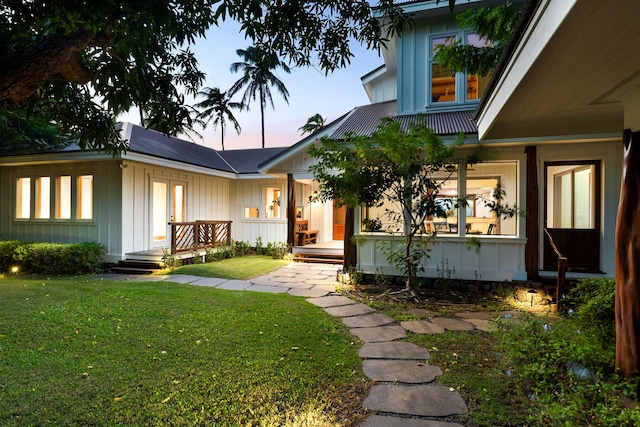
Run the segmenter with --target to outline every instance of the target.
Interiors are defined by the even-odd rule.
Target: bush
[[[266,249],[265,254],[272,257],[274,259],[283,259],[290,251],[290,246],[286,243],[282,242],[274,243],[268,242]]]
[[[16,250],[22,243],[18,241],[0,241],[0,272],[9,272],[10,268],[16,264],[14,260],[14,254]]]
[[[497,334],[501,339],[505,358],[521,387],[520,392],[534,399],[529,419],[532,425],[562,425],[625,426],[640,425],[640,409],[636,403],[629,404],[629,397],[634,398],[638,380],[626,381],[614,376],[615,350],[615,332],[614,303],[615,283],[613,279],[589,279],[581,281],[571,292],[569,299],[575,306],[575,312],[550,324],[545,319],[529,315],[520,317],[517,322],[503,321],[499,323]]]
[[[23,244],[17,247],[13,257],[15,262],[20,266],[22,270],[37,274],[58,275],[90,274],[102,271],[104,257],[106,250],[102,244],[91,242],[74,244],[40,243]]]

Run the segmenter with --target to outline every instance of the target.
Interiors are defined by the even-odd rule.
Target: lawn
[[[82,278],[37,278],[21,276],[0,278],[0,426],[42,425],[168,425],[247,426],[258,425],[317,426],[349,425],[361,421],[361,405],[349,400],[367,386],[357,355],[359,345],[340,322],[298,297],[247,292],[237,292],[165,282],[118,282]]]
[[[220,261],[187,265],[178,268],[172,271],[172,274],[184,274],[208,277],[213,277],[234,280],[244,280],[268,273],[290,263],[290,261],[284,260],[275,260],[271,256],[261,255],[246,255],[248,256],[236,257]]]

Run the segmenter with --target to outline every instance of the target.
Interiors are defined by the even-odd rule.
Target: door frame
[[[578,160],[574,161],[566,160],[563,161],[546,161],[543,165],[544,186],[543,199],[543,214],[542,219],[543,227],[549,232],[562,255],[567,258],[568,267],[570,271],[601,273],[601,256],[600,251],[601,239],[602,185],[602,160]],[[593,166],[594,173],[593,182],[593,201],[590,206],[593,216],[593,228],[548,228],[549,190],[550,186],[548,172],[548,168],[554,166]],[[543,234],[542,257],[542,269],[546,271],[557,271],[557,256],[551,245],[547,236]]]
[[[186,221],[187,215],[187,181],[175,180],[157,177],[151,177],[150,182],[149,211],[149,244],[151,249],[166,248],[171,245],[171,229],[168,222],[174,222],[174,216],[176,213],[176,207],[175,187],[179,185],[183,187],[181,204],[182,206],[181,212],[183,217],[181,222]],[[166,191],[164,203],[164,218],[155,218],[155,193],[154,184],[159,183],[166,185]],[[157,239],[155,235],[155,227],[160,225],[154,222],[159,221],[166,223],[164,239]]]

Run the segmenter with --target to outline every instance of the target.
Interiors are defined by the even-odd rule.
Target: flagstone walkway
[[[491,315],[480,312],[458,313],[456,318],[437,317],[436,313],[422,309],[412,309],[409,313],[425,319],[398,322],[388,315],[377,313],[371,307],[335,293],[337,284],[336,275],[342,266],[298,263],[292,263],[272,273],[249,280],[229,280],[186,275],[145,275],[137,276],[113,274],[100,276],[109,280],[167,281],[232,290],[242,290],[273,293],[287,293],[293,295],[307,297],[307,301],[321,308],[334,317],[339,317],[353,335],[358,337],[364,344],[358,352],[363,361],[363,373],[375,382],[363,403],[363,407],[373,412],[363,423],[361,427],[463,427],[459,424],[446,421],[446,417],[465,413],[469,410],[456,388],[438,385],[434,382],[442,372],[440,368],[428,363],[430,356],[428,349],[402,340],[408,331],[419,334],[433,334],[453,331],[488,330]],[[502,317],[516,312],[498,313]]]

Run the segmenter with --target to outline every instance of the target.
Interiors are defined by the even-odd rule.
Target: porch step
[[[337,264],[341,264],[343,261],[343,253],[327,252],[306,251],[296,253],[294,252],[294,256],[293,260],[299,262],[320,263]]]
[[[118,262],[119,263],[110,268],[112,272],[124,274],[151,274],[163,268],[162,263],[154,261],[146,261],[126,259]]]

